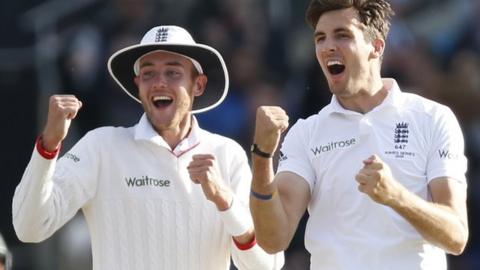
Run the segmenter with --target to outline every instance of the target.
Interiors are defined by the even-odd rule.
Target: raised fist
[[[71,120],[75,118],[79,110],[82,106],[82,102],[78,100],[75,96],[71,95],[54,95],[50,97],[49,102],[48,116],[46,125],[42,134],[42,141],[43,147],[47,150],[54,151],[52,150],[56,149],[61,142],[66,136],[71,123]]]
[[[269,153],[274,153],[278,145],[280,138],[281,134],[288,128],[289,124],[289,118],[285,111],[281,107],[275,106],[260,106],[257,110],[256,119],[255,136],[254,141],[259,147],[261,151]]]

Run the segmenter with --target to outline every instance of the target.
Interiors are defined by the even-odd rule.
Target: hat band
[[[186,58],[191,61],[193,65],[199,74],[203,74],[203,70],[199,62],[192,58],[185,55],[169,51],[163,50],[153,50],[155,51],[151,51],[139,57],[135,62],[133,67],[135,75],[137,75],[138,76],[140,72],[140,60],[144,57],[150,54],[157,52],[166,52],[174,54],[179,55]]]

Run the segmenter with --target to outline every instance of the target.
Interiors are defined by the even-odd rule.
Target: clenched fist
[[[288,128],[289,124],[289,118],[285,111],[281,107],[275,106],[262,106],[257,109],[256,120],[255,134],[254,141],[259,147],[263,152],[274,153],[277,148],[280,138],[281,134]]]
[[[72,95],[54,95],[50,97],[47,121],[42,136],[43,147],[47,150],[52,151],[56,149],[66,136],[71,123],[71,120],[75,118],[79,110],[82,106],[82,102]]]
[[[232,192],[223,182],[215,156],[208,154],[198,154],[193,156],[191,161],[187,168],[191,179],[195,184],[200,184],[207,199],[216,204],[217,208],[221,211],[228,209],[230,207],[233,197]]]
[[[396,200],[403,186],[394,179],[389,166],[385,163],[377,156],[374,155],[363,161],[364,166],[358,173],[355,178],[359,185],[358,189],[362,192],[366,194],[378,203],[387,205]]]

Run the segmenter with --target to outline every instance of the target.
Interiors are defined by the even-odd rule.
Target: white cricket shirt
[[[384,79],[385,86],[389,86],[389,94],[381,104],[365,115],[344,109],[334,96],[331,103],[318,113],[304,120],[299,120],[288,133],[281,148],[281,156],[278,171],[290,171],[304,178],[309,184],[312,197],[308,209],[310,215],[305,234],[305,246],[311,254],[311,269],[334,270],[414,270],[419,269],[437,270],[446,269],[446,258],[443,250],[425,241],[412,225],[390,208],[375,202],[365,194],[359,191],[355,176],[363,166],[363,161],[375,153],[390,166],[394,178],[414,193],[427,200],[431,200],[428,189],[429,181],[437,177],[448,176],[466,184],[465,175],[467,163],[464,153],[464,139],[457,120],[449,108],[414,94],[402,93],[394,79]]]
[[[248,211],[248,204],[251,175],[245,151],[233,140],[200,129],[193,117],[193,126],[189,136],[172,151],[168,145],[154,130],[145,115],[136,126],[128,128],[105,127],[91,131],[59,160],[46,160],[34,150],[31,160],[15,193],[13,204],[13,221],[16,232],[22,241],[37,242],[47,238],[74,216],[78,209],[82,209],[90,231],[94,270],[118,269],[133,270],[184,269],[229,270],[231,254],[238,269],[279,269],[283,264],[283,254],[269,255],[256,245],[248,250],[239,250],[226,230],[215,205],[206,199],[201,187],[191,181],[187,168],[192,159],[192,155],[210,153],[215,155],[223,179],[235,194],[234,203],[241,204],[244,211]]]

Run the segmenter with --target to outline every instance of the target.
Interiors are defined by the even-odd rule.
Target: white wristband
[[[248,210],[242,207],[241,203],[237,202],[235,197],[234,197],[231,204],[230,208],[224,211],[219,212],[224,225],[227,232],[234,236],[239,236],[245,233],[253,227],[253,222],[250,214]]]

